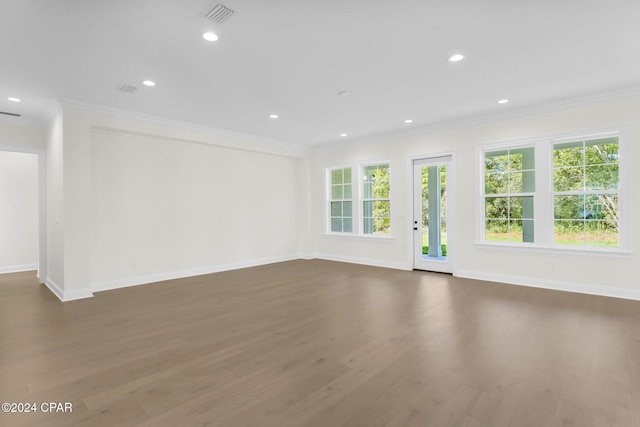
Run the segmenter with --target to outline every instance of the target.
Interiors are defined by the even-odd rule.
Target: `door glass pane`
[[[447,210],[446,187],[446,165],[441,165],[437,166],[425,166],[421,168],[422,198],[422,247],[423,259],[428,260],[446,260],[447,246],[447,225],[446,214]]]

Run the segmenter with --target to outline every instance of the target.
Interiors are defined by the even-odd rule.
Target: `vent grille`
[[[201,12],[201,15],[205,17],[209,21],[220,24],[224,22],[237,12],[228,7],[220,3],[215,2]]]
[[[138,88],[137,87],[125,84],[122,84],[116,88],[117,90],[122,92],[131,94],[137,91]]]
[[[21,117],[21,115],[20,114],[5,112],[0,111],[0,114],[10,116],[17,117]]]

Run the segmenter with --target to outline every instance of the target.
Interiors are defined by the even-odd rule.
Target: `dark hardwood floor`
[[[640,302],[461,279],[439,274],[402,271],[317,260],[300,260],[98,293],[94,298],[62,303],[31,272],[0,275],[0,402],[37,403],[37,413],[0,413],[0,426],[350,426],[459,426],[478,427],[611,426],[640,427]],[[47,402],[71,403],[73,412],[42,412],[41,405]]]

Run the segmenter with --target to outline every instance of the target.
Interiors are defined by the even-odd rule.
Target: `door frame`
[[[41,284],[44,283],[47,277],[47,229],[46,206],[46,154],[44,148],[27,147],[4,145],[0,145],[0,151],[33,154],[37,155],[38,165],[38,223],[39,227],[38,234],[38,256],[39,254],[37,276]]]
[[[456,275],[457,270],[456,266],[457,248],[457,161],[456,151],[447,151],[417,155],[413,155],[408,158],[408,206],[407,211],[410,216],[407,222],[407,233],[408,263],[412,269],[416,270],[415,249],[416,251],[414,224],[415,193],[414,182],[414,165],[415,161],[423,160],[427,161],[431,160],[435,162],[439,159],[450,158],[447,173],[447,263],[449,268],[444,272]]]

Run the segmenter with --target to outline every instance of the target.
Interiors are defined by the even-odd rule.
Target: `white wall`
[[[91,133],[92,257],[92,282],[96,288],[116,286],[121,283],[151,281],[157,276],[185,275],[189,273],[297,257],[298,192],[297,187],[298,160],[293,158],[110,129],[96,128]]]
[[[36,148],[37,149],[42,149],[46,147],[45,129],[40,127],[26,126],[22,126],[4,122],[0,120],[0,146],[10,146],[16,148],[23,148],[29,150]]]
[[[314,154],[312,222],[316,245],[315,250],[319,257],[350,260],[400,268],[412,268],[411,238],[411,190],[410,157],[448,152],[456,153],[458,176],[457,222],[448,226],[456,227],[457,239],[448,243],[455,255],[454,274],[470,277],[501,280],[514,283],[640,298],[640,284],[637,280],[637,266],[640,262],[640,256],[636,253],[611,257],[595,254],[581,255],[543,251],[521,251],[494,249],[479,246],[476,241],[476,209],[478,181],[476,145],[611,128],[626,127],[629,160],[627,164],[630,174],[626,195],[631,202],[631,217],[636,218],[640,208],[640,198],[635,197],[640,186],[640,169],[634,166],[640,159],[640,95],[617,99],[597,101],[533,114],[403,137],[399,137],[367,144],[325,147],[317,149]],[[392,175],[392,217],[393,239],[387,240],[326,236],[324,232],[324,184],[325,168],[351,162],[369,161],[375,159],[387,159],[391,161]],[[628,231],[633,243],[640,240],[640,228],[631,221]],[[556,268],[552,269],[552,261],[556,262]]]
[[[14,271],[28,269],[35,269],[39,259],[38,222],[38,173],[38,154],[43,152],[45,145],[45,128],[18,125],[20,119],[10,120],[1,119],[0,124],[0,154],[3,158],[0,172],[0,227],[0,272]],[[23,186],[24,191],[15,192],[17,183]],[[33,199],[36,198],[35,207]]]
[[[0,151],[0,273],[33,270],[37,268],[38,254],[38,154]]]
[[[89,297],[95,291],[294,258],[308,246],[308,240],[301,244],[300,235],[308,237],[307,204],[301,201],[307,194],[309,150],[299,146],[223,133],[172,123],[64,105],[47,130],[47,171],[50,274],[47,284],[63,300]]]
[[[64,221],[63,198],[63,120],[62,113],[60,110],[46,129],[46,206],[47,244],[47,270],[45,278],[41,278],[58,296],[62,297],[62,288],[64,281]]]

